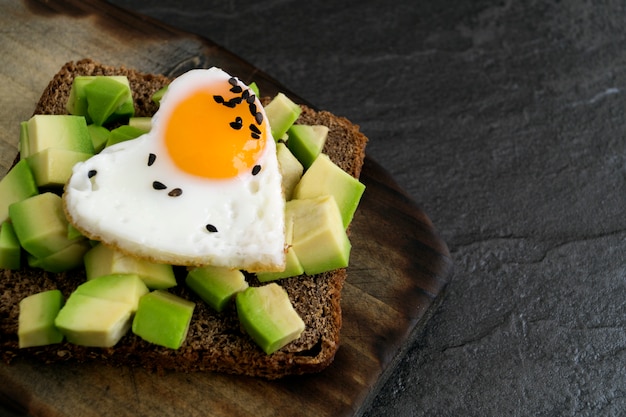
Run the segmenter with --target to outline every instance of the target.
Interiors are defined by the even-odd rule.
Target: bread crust
[[[171,292],[195,302],[196,306],[187,338],[179,350],[167,349],[144,341],[130,332],[113,348],[93,348],[74,345],[67,342],[42,347],[19,349],[17,333],[20,300],[29,295],[46,290],[58,288],[67,297],[85,278],[84,271],[73,271],[57,274],[26,268],[16,271],[0,270],[0,356],[9,364],[15,357],[32,357],[47,363],[68,361],[79,362],[97,361],[110,366],[141,367],[155,372],[174,371],[183,372],[212,371],[274,379],[286,376],[318,372],[327,367],[333,360],[339,346],[342,321],[341,306],[342,289],[346,279],[346,269],[341,269],[311,276],[306,275],[280,280],[279,284],[286,290],[294,307],[305,323],[306,328],[301,337],[271,355],[266,354],[241,330],[234,303],[220,313],[215,312],[184,285],[185,268],[175,268],[179,284]],[[34,114],[66,114],[65,106],[73,78],[78,75],[126,75],[132,87],[136,116],[150,116],[158,109],[151,99],[152,94],[172,81],[165,76],[143,73],[124,67],[107,66],[89,59],[66,63],[49,83],[36,106]],[[302,105],[302,113],[296,124],[322,124],[329,127],[329,134],[324,150],[336,164],[355,177],[359,177],[364,158],[367,139],[349,120]],[[253,274],[246,274],[250,286],[260,285]]]

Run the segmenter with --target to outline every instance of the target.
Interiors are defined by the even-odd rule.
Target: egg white
[[[231,179],[213,180],[189,174],[178,169],[169,157],[161,138],[165,127],[159,122],[166,119],[178,102],[197,89],[219,80],[227,80],[232,77],[220,69],[212,68],[208,70],[192,70],[173,81],[162,100],[160,108],[153,118],[153,125],[150,132],[138,138],[109,147],[85,162],[76,165],[64,193],[65,208],[71,222],[86,235],[127,253],[159,262],[177,265],[215,265],[252,271],[281,270],[285,263],[284,216],[284,201],[274,139],[261,105],[256,105],[262,113],[267,134],[266,147],[257,162],[262,168],[256,175],[247,172]],[[154,181],[164,184],[165,189],[154,189]],[[151,154],[156,156],[152,164],[147,163]]]

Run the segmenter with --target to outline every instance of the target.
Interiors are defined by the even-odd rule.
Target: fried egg
[[[190,70],[173,81],[161,101],[159,109],[153,117],[151,131],[138,138],[111,146],[84,162],[76,165],[64,192],[65,211],[70,222],[85,235],[129,254],[157,262],[188,266],[211,265],[248,270],[252,272],[282,270],[285,262],[284,203],[275,143],[263,108],[259,100],[245,84],[218,68]]]

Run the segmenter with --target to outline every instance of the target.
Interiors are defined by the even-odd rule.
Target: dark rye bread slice
[[[271,355],[267,355],[241,330],[233,303],[222,313],[216,313],[181,283],[186,271],[181,268],[176,271],[180,282],[171,292],[197,303],[187,338],[180,349],[173,350],[157,346],[144,341],[130,332],[114,348],[91,348],[64,343],[42,347],[19,349],[17,333],[20,300],[29,295],[49,289],[59,288],[66,297],[85,279],[83,270],[56,274],[33,269],[24,268],[17,271],[0,270],[0,351],[3,359],[8,363],[16,357],[36,358],[46,363],[67,361],[76,362],[97,361],[112,366],[136,366],[159,372],[166,371],[213,371],[275,379],[283,376],[319,372],[331,363],[339,346],[339,335],[342,322],[341,309],[341,294],[346,275],[345,268],[312,276],[299,276],[278,281],[286,290],[296,310],[305,322],[306,328],[301,337]],[[111,67],[87,59],[65,64],[49,83],[35,109],[35,114],[63,114],[73,78],[77,75],[126,75],[129,79],[136,107],[136,115],[152,115],[158,108],[150,99],[154,92],[171,81],[167,77],[142,73],[123,67]],[[297,123],[308,124],[323,124],[329,127],[329,134],[324,151],[336,163],[357,178],[361,170],[367,138],[349,121],[324,111],[317,111],[303,105],[303,112]],[[249,285],[260,285],[254,276],[248,275]]]

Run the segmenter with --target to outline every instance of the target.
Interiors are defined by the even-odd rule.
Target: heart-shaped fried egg
[[[174,265],[212,265],[256,271],[281,270],[284,266],[284,201],[274,139],[260,101],[245,84],[218,68],[190,70],[173,81],[162,99],[158,112],[154,115],[150,132],[138,138],[111,146],[83,163],[77,164],[64,192],[65,207],[69,220],[85,235],[132,255]]]

